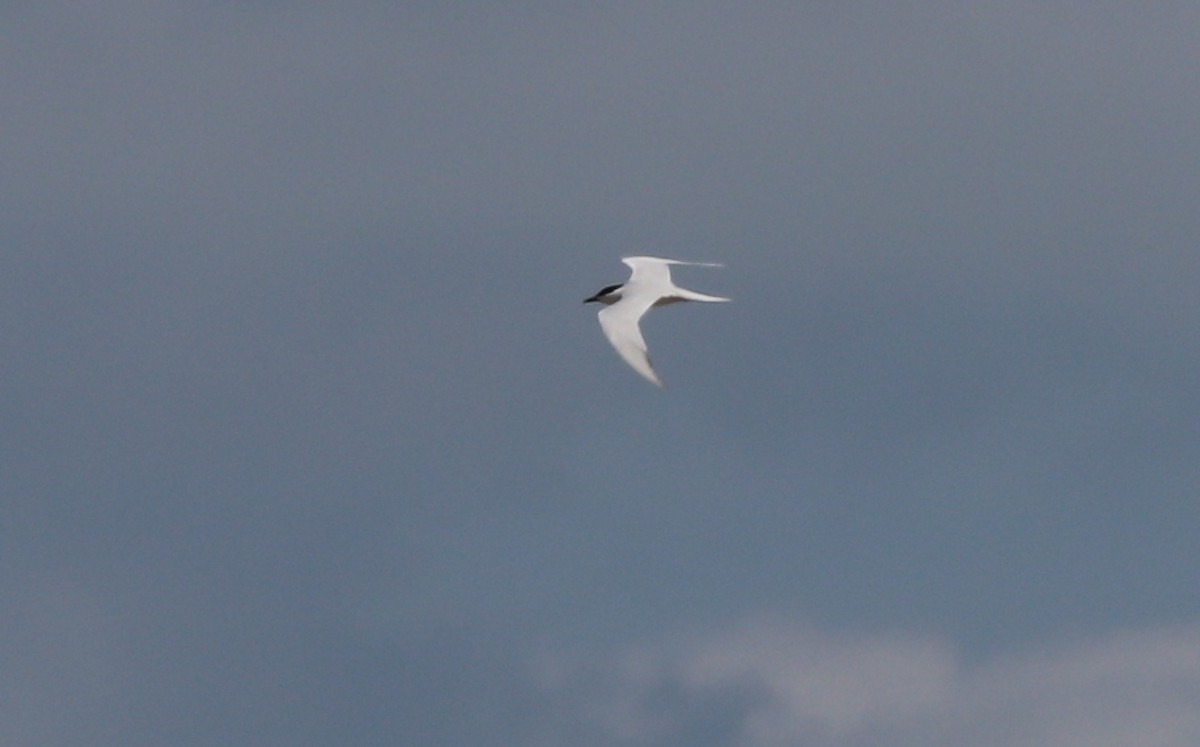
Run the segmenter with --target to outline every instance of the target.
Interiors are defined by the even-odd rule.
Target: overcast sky
[[[1193,3],[613,3],[578,11],[567,4],[118,2],[101,4],[9,3],[0,13],[0,414],[0,744],[48,747],[489,745],[687,747],[1015,747],[1019,745],[1196,747],[1200,738],[1200,6]],[[680,284],[735,301],[655,310],[642,325],[667,390],[644,382],[608,346],[584,297],[627,276],[618,258],[632,253],[724,262],[725,268],[678,268]]]

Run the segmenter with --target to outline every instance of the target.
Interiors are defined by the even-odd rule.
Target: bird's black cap
[[[613,284],[605,287],[591,297],[584,300],[583,303],[597,301],[601,298],[606,296],[624,286],[621,284]]]

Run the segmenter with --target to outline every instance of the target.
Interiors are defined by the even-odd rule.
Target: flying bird
[[[650,308],[684,301],[725,302],[732,299],[695,292],[676,286],[670,278],[670,265],[686,265],[720,267],[717,263],[690,262],[646,256],[625,257],[621,261],[632,270],[630,277],[624,284],[608,285],[583,303],[596,302],[606,306],[598,312],[600,325],[608,340],[625,361],[638,373],[661,388],[663,383],[651,363],[646,345],[639,326],[639,320]]]

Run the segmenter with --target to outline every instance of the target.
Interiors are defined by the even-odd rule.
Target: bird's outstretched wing
[[[632,270],[628,284],[645,284],[649,286],[660,285],[667,287],[671,287],[670,272],[670,265],[685,265],[715,267],[722,266],[718,263],[691,262],[648,256],[623,257],[622,262]]]
[[[636,371],[650,381],[660,387],[664,386],[649,358],[647,347],[639,327],[639,320],[658,298],[646,295],[632,298],[624,298],[620,301],[601,310],[598,314],[600,325],[608,340],[625,361]]]

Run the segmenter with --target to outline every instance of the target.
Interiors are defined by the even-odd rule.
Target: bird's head
[[[584,300],[583,303],[596,302],[608,305],[615,303],[620,299],[621,295],[620,291],[623,287],[623,284],[608,285],[594,295]]]

